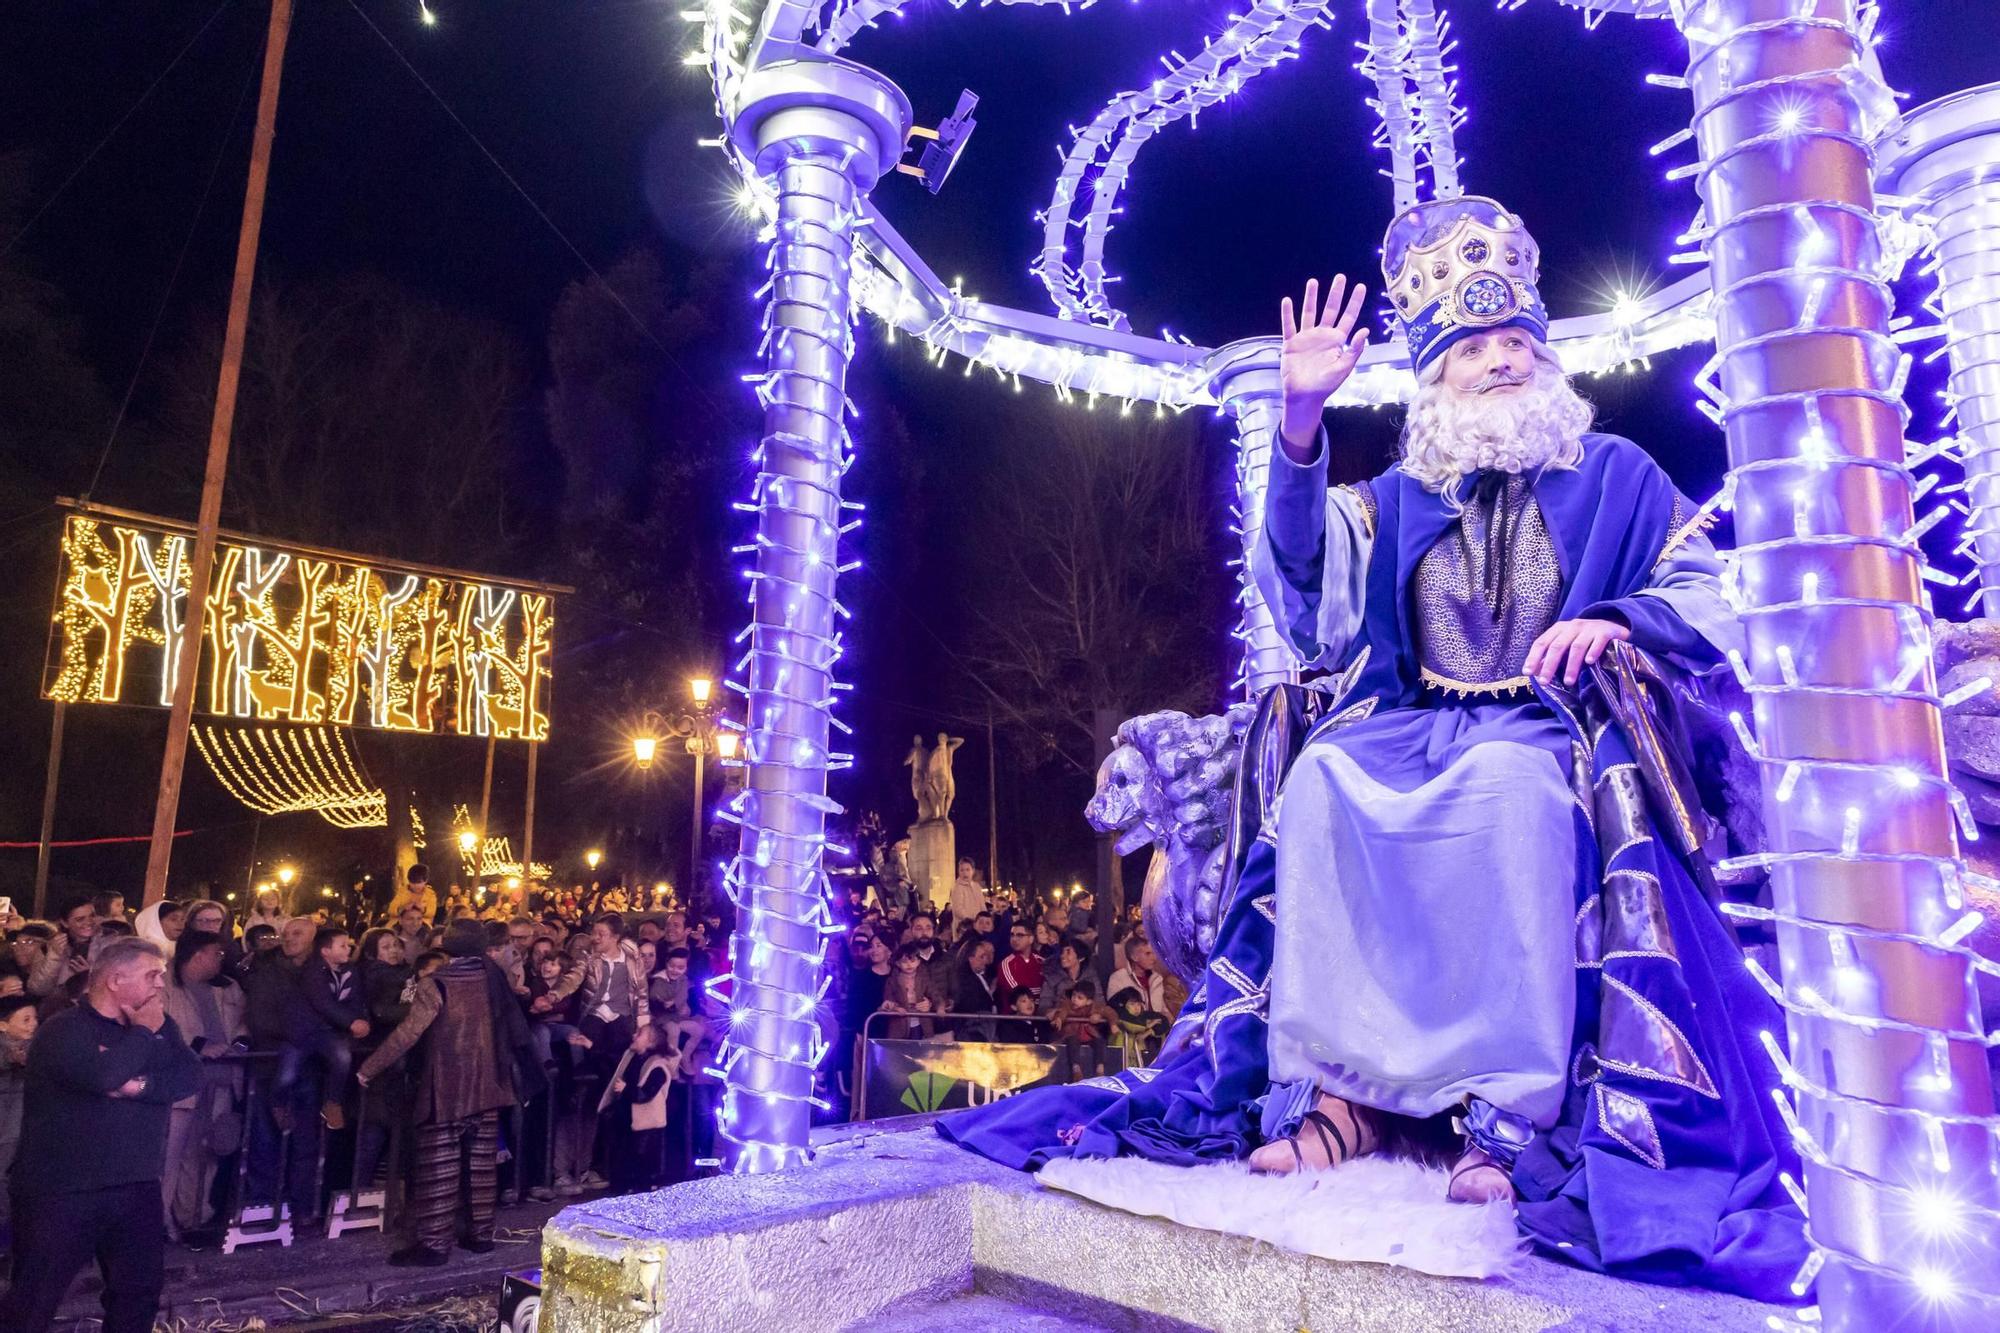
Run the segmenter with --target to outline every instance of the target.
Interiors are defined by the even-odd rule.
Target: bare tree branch
[[[1092,715],[1101,707],[1131,713],[1166,707],[1208,708],[1218,700],[1230,603],[1217,537],[1222,527],[1193,424],[1178,419],[1135,421],[1063,412],[1042,431],[1024,432],[1006,441],[1006,452],[968,531],[982,571],[972,660],[1008,702],[998,713],[1030,751],[1053,753],[1087,772],[1094,764]]]

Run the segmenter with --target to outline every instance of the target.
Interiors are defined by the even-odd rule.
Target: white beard
[[[1458,478],[1486,468],[1515,474],[1542,467],[1573,468],[1582,459],[1581,435],[1590,428],[1593,408],[1575,393],[1559,366],[1538,357],[1530,381],[1515,393],[1460,394],[1446,387],[1439,378],[1423,384],[1412,402],[1405,424],[1403,469],[1433,491],[1455,490]]]

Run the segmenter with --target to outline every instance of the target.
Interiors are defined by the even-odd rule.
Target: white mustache
[[[1517,386],[1527,383],[1532,376],[1532,372],[1525,374],[1517,374],[1504,370],[1495,370],[1472,388],[1475,394],[1482,394],[1494,388],[1506,386]]]

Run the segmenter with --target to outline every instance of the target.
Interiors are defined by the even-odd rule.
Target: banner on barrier
[[[871,1117],[933,1112],[987,1104],[1029,1088],[1066,1081],[1062,1049],[1054,1044],[932,1040],[870,1040],[865,1043],[865,1111]],[[1108,1050],[1104,1073],[1116,1073],[1123,1067],[1118,1050]]]

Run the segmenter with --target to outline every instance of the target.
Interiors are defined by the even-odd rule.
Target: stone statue
[[[1118,834],[1115,849],[1122,856],[1150,843],[1156,848],[1141,899],[1148,939],[1166,968],[1190,983],[1201,975],[1221,924],[1229,816],[1246,737],[1257,714],[1257,704],[1242,701],[1218,715],[1197,718],[1170,710],[1130,718],[1115,731],[1113,747],[1098,770],[1096,790],[1084,813],[1098,832]],[[1324,698],[1328,726],[1348,725],[1372,714],[1376,700],[1347,701],[1368,660],[1365,650],[1346,670],[1311,687]]]
[[[1990,686],[1965,696],[1961,692],[1984,681],[2000,684],[2000,621],[1982,619],[1960,624],[1938,621],[1933,631],[1939,695],[1959,693],[1963,696],[1946,708],[1943,723],[1950,780],[1967,799],[1973,816],[1982,824],[2000,824],[2000,691]]]
[[[928,817],[948,820],[956,792],[952,763],[955,750],[964,744],[964,739],[951,737],[940,731],[936,748],[930,751],[926,767],[925,788],[933,810]],[[926,817],[920,803],[920,818]]]
[[[1098,831],[1117,834],[1116,851],[1123,856],[1151,842],[1156,856],[1147,876],[1142,909],[1150,939],[1165,966],[1184,980],[1200,976],[1211,940],[1204,940],[1196,920],[1214,915],[1221,888],[1229,806],[1245,732],[1255,713],[1254,703],[1238,703],[1221,715],[1199,718],[1171,711],[1143,715],[1123,722],[1097,775],[1097,789],[1084,814]]]
[[[927,794],[928,752],[920,735],[914,735],[911,749],[902,764],[911,769],[911,791],[917,807],[919,821],[936,817],[927,807]]]
[[[955,833],[949,817],[956,790],[952,767],[953,752],[965,741],[940,732],[934,749],[926,747],[921,736],[913,736],[912,747],[903,762],[911,771],[911,789],[917,805],[917,822],[911,826],[908,844],[908,875],[918,894],[934,908],[945,902],[955,865]]]

